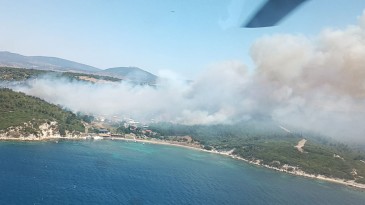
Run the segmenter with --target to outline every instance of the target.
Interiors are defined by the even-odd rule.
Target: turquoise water
[[[65,141],[57,143],[51,142],[30,142],[26,143],[12,142],[0,142],[0,204],[332,204],[365,204],[365,192],[335,184],[293,176],[254,166],[223,156],[177,147],[105,140],[106,141]]]

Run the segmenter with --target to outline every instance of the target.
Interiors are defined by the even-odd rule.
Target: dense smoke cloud
[[[175,77],[169,79],[162,77],[157,88],[145,86],[131,86],[125,83],[117,84],[94,84],[51,79],[46,78],[30,81],[29,86],[18,89],[29,94],[37,96],[53,103],[60,104],[74,111],[80,111],[97,115],[115,115],[128,116],[141,120],[148,120],[152,118],[158,120],[171,121],[189,124],[229,123],[249,119],[253,116],[258,115],[270,116],[278,122],[318,131],[346,139],[364,139],[365,129],[363,125],[365,116],[365,13],[359,20],[359,25],[350,26],[344,29],[327,29],[323,31],[314,39],[299,35],[277,35],[264,37],[256,41],[251,48],[251,54],[256,66],[252,72],[247,72],[246,66],[239,62],[233,61],[223,62],[205,71],[196,79],[189,83],[179,80]]]
[[[171,72],[166,72],[160,73],[161,78],[158,83],[158,87],[144,86],[137,86],[126,83],[91,83],[58,79],[51,76],[46,76],[28,81],[26,86],[21,86],[16,89],[31,95],[40,97],[50,102],[64,106],[76,112],[80,111],[86,113],[105,116],[127,116],[144,121],[148,121],[152,118],[156,120],[180,122],[180,123],[191,124],[228,123],[233,121],[235,116],[242,105],[240,97],[242,89],[245,87],[245,67],[238,62],[227,62],[202,74],[198,79],[193,82],[188,82],[181,80]]]
[[[312,40],[304,36],[280,35],[266,37],[254,43],[251,50],[252,56],[257,66],[254,78],[254,87],[262,88],[257,102],[261,103],[260,107],[266,109],[275,118],[288,123],[329,134],[333,136],[345,137],[347,139],[364,139],[365,128],[362,124],[365,118],[365,28],[362,23],[358,26],[350,26],[343,30],[327,29],[321,32],[317,38]],[[360,19],[361,23],[365,21],[365,14]]]

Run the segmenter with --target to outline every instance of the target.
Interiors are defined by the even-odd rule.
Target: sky
[[[344,28],[351,24],[357,24],[357,19],[362,13],[365,8],[365,0],[310,0],[275,27],[254,29],[240,28],[241,24],[257,9],[263,1],[255,0],[190,0],[178,1],[156,0],[151,1],[137,0],[55,0],[48,1],[40,0],[0,0],[0,50],[13,52],[25,55],[37,55],[58,57],[94,66],[102,69],[121,66],[135,66],[156,74],[169,70],[187,78],[192,78],[209,67],[226,62],[240,62],[246,65],[251,69],[256,69],[250,54],[252,46],[257,39],[279,33],[299,35],[304,35],[309,38],[314,37],[325,28]]]

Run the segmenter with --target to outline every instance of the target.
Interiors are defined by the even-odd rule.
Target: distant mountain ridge
[[[7,67],[12,67],[32,69],[43,70],[48,70],[66,72],[71,72],[92,74],[101,75],[119,78],[123,80],[131,81],[137,83],[146,83],[151,84],[155,83],[158,77],[153,74],[139,68],[135,67],[120,67],[110,68],[105,70],[84,64],[68,60],[55,57],[39,56],[25,56],[18,54],[5,51],[0,51],[0,66]]]
[[[25,56],[18,54],[4,51],[0,53],[0,65],[3,66],[14,67],[27,68],[31,68],[41,70],[47,70],[75,72],[96,72],[100,71],[100,69],[87,65],[67,60],[55,57],[37,56]]]
[[[148,83],[155,83],[158,77],[153,74],[139,68],[135,67],[117,67],[113,68],[110,68],[102,71],[98,74],[106,75],[110,76],[117,77],[131,81],[136,82],[136,81]]]

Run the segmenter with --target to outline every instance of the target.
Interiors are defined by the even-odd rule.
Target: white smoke
[[[347,139],[364,139],[365,129],[362,123],[365,119],[365,29],[361,24],[357,26],[349,26],[345,29],[327,29],[321,32],[317,38],[313,40],[304,36],[280,35],[266,37],[254,43],[251,51],[253,59],[257,65],[253,87],[261,88],[258,103],[264,108],[275,118],[288,123]],[[365,14],[359,20],[364,23]]]
[[[348,26],[344,29],[327,29],[323,31],[314,39],[301,35],[277,35],[264,37],[256,41],[251,48],[251,55],[256,65],[253,73],[248,73],[245,64],[235,61],[228,61],[217,65],[205,71],[190,83],[181,80],[170,72],[164,72],[165,76],[170,76],[170,80],[165,78],[159,82],[159,86],[155,88],[146,86],[131,86],[127,84],[95,84],[43,78],[29,82],[29,86],[18,89],[28,94],[37,96],[56,104],[60,104],[73,110],[98,115],[124,115],[146,120],[153,118],[157,120],[170,121],[191,124],[230,123],[244,119],[248,119],[257,114],[269,116],[280,122],[348,139],[364,140],[365,128],[362,124],[365,120],[365,12],[359,19],[359,25]]]
[[[175,74],[165,71],[159,74],[165,77],[160,79],[157,87],[145,86],[136,86],[126,83],[91,83],[74,81],[70,81],[66,79],[60,79],[50,76],[46,76],[28,81],[26,86],[22,86],[15,89],[31,95],[39,97],[47,101],[64,106],[76,112],[90,113],[95,115],[112,116],[116,115],[123,116],[129,116],[141,120],[148,120],[152,118],[158,120],[182,122],[188,124],[205,123],[221,123],[225,121],[230,122],[233,118],[239,102],[235,99],[240,95],[241,89],[245,87],[245,78],[242,78],[245,73],[245,67],[238,62],[226,62],[224,65],[213,68],[200,76],[195,82],[191,83],[182,80]]]

